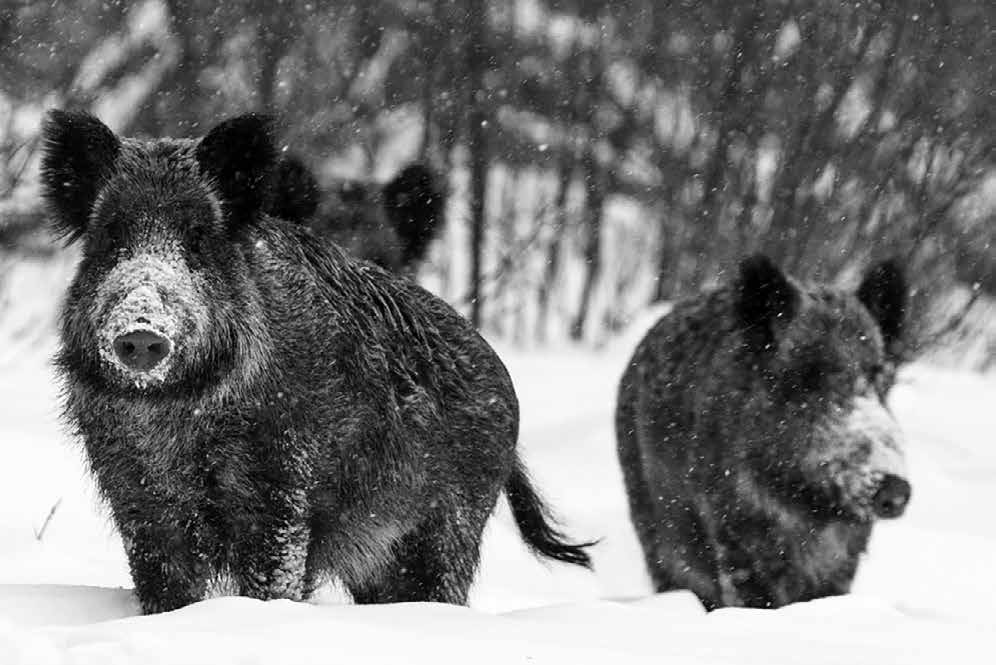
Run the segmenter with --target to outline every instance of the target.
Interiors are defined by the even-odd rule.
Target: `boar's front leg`
[[[311,536],[309,521],[308,480],[310,476],[307,458],[300,449],[283,446],[284,454],[272,455],[261,465],[260,487],[262,502],[261,510],[255,514],[244,531],[237,536],[235,576],[241,595],[265,600],[276,599],[302,600],[307,594],[306,566]]]
[[[124,524],[121,528],[137,597],[144,614],[150,614],[171,611],[201,600],[205,597],[207,582],[210,573],[207,557],[198,549],[196,535],[156,525],[144,523],[140,525]]]
[[[302,600],[306,595],[306,563],[310,537],[310,531],[305,520],[287,512],[281,515],[270,515],[253,525],[252,533],[240,537],[237,569],[235,573],[240,595],[264,600],[275,599]]]

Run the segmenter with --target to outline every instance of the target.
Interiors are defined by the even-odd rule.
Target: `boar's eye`
[[[207,229],[203,228],[193,227],[185,235],[185,243],[188,249],[194,258],[201,258],[210,253],[212,245],[216,240],[210,234]]]
[[[96,228],[92,238],[95,247],[101,251],[109,251],[122,247],[127,241],[127,232],[126,225],[122,220],[114,219],[109,219]]]
[[[891,388],[894,381],[894,371],[892,367],[884,363],[874,363],[867,368],[866,375],[870,383],[880,397],[884,398]]]
[[[803,394],[811,394],[825,392],[844,372],[843,368],[832,362],[822,359],[806,361],[799,365],[793,373],[792,388]]]
[[[797,376],[796,387],[800,390],[807,393],[816,392],[823,386],[828,374],[828,365],[824,363],[815,362],[804,364],[799,370]]]

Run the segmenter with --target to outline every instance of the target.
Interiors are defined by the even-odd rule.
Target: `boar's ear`
[[[743,260],[739,267],[739,277],[736,284],[736,312],[740,323],[746,331],[745,337],[747,344],[755,350],[762,350],[774,345],[773,323],[777,320],[788,321],[794,314],[797,306],[798,294],[783,272],[765,255],[754,255]]]
[[[213,178],[219,190],[229,224],[250,223],[259,213],[267,210],[271,195],[271,179],[278,155],[273,138],[274,122],[270,117],[256,114],[246,114],[225,121],[213,128],[199,143],[196,150],[196,158],[202,170]]]
[[[53,215],[52,222],[55,232],[72,242],[83,234],[95,200],[113,170],[120,148],[120,142],[111,130],[96,118],[86,113],[49,110],[42,127],[42,153],[40,175],[44,198]]]
[[[878,324],[889,355],[898,355],[907,307],[908,289],[904,271],[895,259],[889,259],[879,263],[867,271],[856,293],[858,298],[871,314]]]
[[[315,177],[302,160],[293,155],[285,155],[278,161],[273,180],[273,198],[268,212],[272,216],[291,221],[303,222],[311,218],[317,211],[321,197],[320,187]]]

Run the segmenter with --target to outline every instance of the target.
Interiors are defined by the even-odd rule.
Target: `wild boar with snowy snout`
[[[62,311],[58,364],[64,384],[66,418],[82,439],[92,472],[123,538],[138,598],[145,613],[171,610],[202,599],[217,579],[228,579],[239,594],[262,599],[303,599],[328,577],[338,577],[358,602],[435,601],[464,604],[477,566],[482,531],[503,489],[524,540],[534,552],[557,560],[589,566],[584,546],[571,544],[554,529],[517,456],[518,405],[510,378],[495,352],[456,311],[412,282],[346,256],[299,225],[268,216],[272,171],[278,157],[269,120],[250,114],[220,123],[201,140],[123,139],[88,114],[52,111],[44,124],[43,187],[56,231],[82,243],[82,257]]]
[[[869,270],[855,294],[826,286],[805,285],[788,276],[764,256],[745,259],[733,284],[679,303],[652,328],[639,345],[620,383],[616,415],[617,450],[624,476],[632,518],[656,590],[689,589],[710,609],[727,606],[772,607],[848,591],[876,518],[900,517],[911,495],[904,468],[901,435],[885,403],[901,357],[903,321],[907,290],[901,269],[889,260]]]

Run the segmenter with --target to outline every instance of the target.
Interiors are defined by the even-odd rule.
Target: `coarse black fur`
[[[482,531],[501,490],[507,489],[525,541],[539,554],[588,566],[583,547],[569,544],[543,521],[546,510],[524,477],[516,455],[518,407],[511,380],[496,354],[461,315],[412,282],[351,258],[304,227],[265,215],[275,158],[267,119],[248,115],[219,125],[200,141],[120,139],[87,114],[52,112],[45,121],[43,167],[46,196],[58,228],[82,238],[82,258],[62,313],[58,364],[65,387],[65,416],[83,440],[92,472],[123,537],[139,601],[145,613],[167,611],[204,598],[213,581],[228,580],[239,594],[260,598],[305,598],[330,575],[340,578],[357,602],[426,601],[465,603],[478,561]],[[169,341],[171,352],[152,369],[130,367],[111,342],[132,330],[149,330]]]
[[[46,158],[41,165],[41,179],[44,197],[51,202],[50,210],[53,230],[71,243],[81,237],[93,202],[110,173],[110,165],[114,163],[119,151],[118,141],[111,130],[91,116],[52,110],[43,136]]]
[[[308,225],[318,234],[335,242],[354,256],[371,261],[392,272],[410,274],[424,261],[431,243],[440,233],[444,216],[445,195],[437,184],[437,178],[425,165],[417,163],[406,166],[390,181],[381,187],[354,181],[347,181],[324,193],[311,172],[297,156],[289,155],[281,159],[277,169],[275,201],[268,212],[274,216]]]
[[[407,166],[392,180],[384,186],[381,193],[388,218],[400,240],[401,248],[401,266],[412,266],[422,261],[427,253],[429,245],[438,233],[443,214],[444,199],[436,184],[436,178],[424,164],[415,163]]]
[[[899,359],[891,343],[901,336],[907,286],[895,262],[870,269],[856,295],[827,286],[803,285],[785,274],[764,256],[745,258],[733,283],[679,303],[650,330],[636,350],[620,382],[616,416],[617,447],[634,524],[656,590],[689,589],[710,609],[730,605],[769,607],[848,591],[876,516],[891,517],[901,514],[910,491],[902,472],[900,435],[884,404]]]
[[[284,155],[278,162],[273,186],[274,194],[272,204],[268,212],[271,216],[286,220],[305,223],[317,213],[322,198],[321,189],[315,177],[302,160],[294,155]]]

